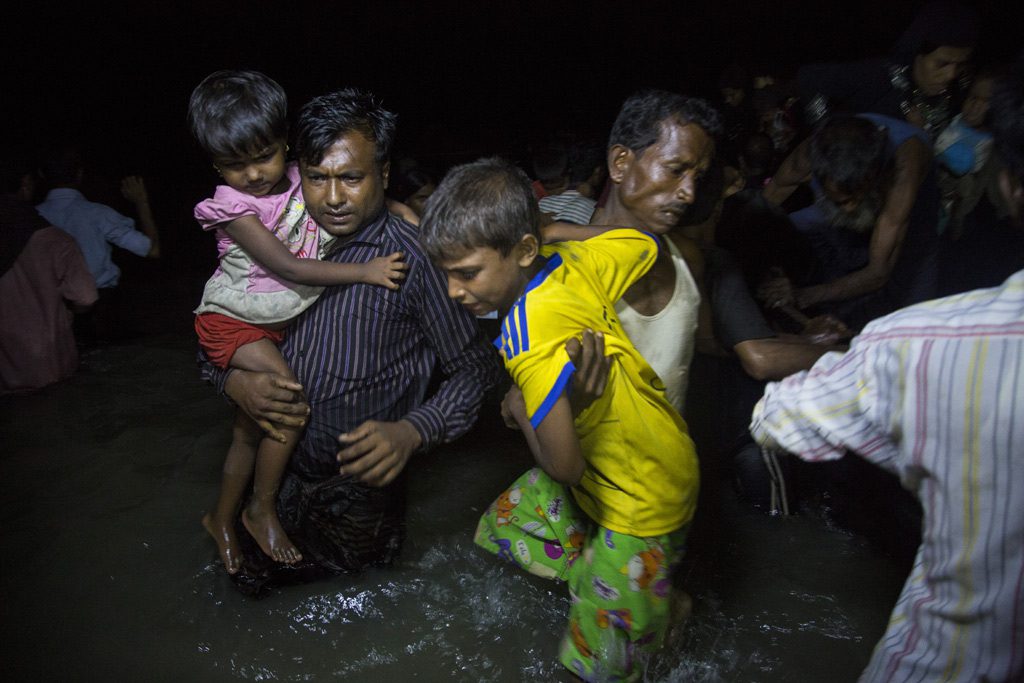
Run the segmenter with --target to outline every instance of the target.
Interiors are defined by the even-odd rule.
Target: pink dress
[[[222,228],[224,224],[243,216],[254,215],[298,258],[321,259],[333,239],[308,217],[301,193],[299,173],[296,164],[289,164],[286,171],[289,186],[284,193],[260,197],[248,195],[223,185],[217,187],[214,197],[200,202],[193,213],[204,230],[216,230],[219,266],[206,285],[201,302],[195,313],[214,312],[257,325],[281,322],[293,318],[312,304],[322,292],[323,287],[302,285],[279,278],[255,262]]]

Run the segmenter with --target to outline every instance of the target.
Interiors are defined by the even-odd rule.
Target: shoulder
[[[693,240],[683,235],[675,233],[670,233],[666,236],[678,250],[680,254],[692,271],[696,270],[702,272],[704,271],[705,256],[698,244]]]
[[[226,185],[218,185],[213,196],[198,203],[194,209],[194,217],[205,227],[232,220],[245,215],[258,215],[263,199],[240,192]]]
[[[412,262],[431,262],[424,252],[419,240],[419,230],[416,226],[393,214],[388,213],[381,233],[382,237],[382,242],[386,248],[401,251],[406,254],[406,260]]]

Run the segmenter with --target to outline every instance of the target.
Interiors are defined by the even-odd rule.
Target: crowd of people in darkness
[[[1024,681],[1024,161],[1024,55],[1003,64],[978,59],[981,19],[970,6],[938,0],[924,5],[887,55],[855,62],[806,64],[791,72],[738,63],[722,66],[715,97],[641,88],[624,100],[603,141],[561,130],[513,160],[490,155],[448,168],[424,165],[394,149],[399,117],[371,92],[348,87],[312,98],[290,120],[287,96],[275,79],[254,70],[215,71],[195,87],[183,118],[220,178],[193,216],[216,240],[216,265],[194,310],[199,374],[236,409],[218,497],[201,520],[231,581],[246,593],[393,564],[403,547],[407,465],[419,455],[468,432],[482,410],[501,411],[511,440],[522,440],[537,463],[499,494],[467,536],[500,561],[567,585],[571,605],[558,654],[568,675],[586,681],[634,680],[688,608],[678,570],[691,531],[709,511],[697,503],[702,479],[727,477],[738,498],[769,514],[790,514],[827,494],[836,510],[868,507],[887,532],[909,537],[914,565],[861,681]],[[33,160],[5,155],[0,220],[0,394],[35,391],[73,376],[82,350],[105,345],[125,314],[115,258],[160,258],[160,235],[143,178],[126,176],[119,187],[134,219],[83,195],[88,162],[74,146],[60,146]]]

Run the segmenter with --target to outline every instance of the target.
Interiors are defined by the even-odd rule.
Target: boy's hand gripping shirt
[[[656,262],[659,245],[655,238],[637,230],[621,228],[581,242],[558,243],[542,247],[540,254],[548,260],[507,314],[497,342],[510,375],[522,391],[532,426],[539,426],[562,393],[569,389],[574,367],[564,347],[568,339],[579,336],[588,328],[604,334],[606,354],[612,358],[605,393],[575,418],[575,428],[587,466],[582,480],[571,489],[580,506],[596,523],[618,532],[639,536],[653,536],[673,531],[692,519],[699,481],[695,452],[683,419],[665,398],[664,385],[628,339],[615,313],[614,302]]]

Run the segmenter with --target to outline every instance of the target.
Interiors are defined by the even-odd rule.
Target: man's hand
[[[511,429],[520,430],[521,421],[528,421],[524,399],[520,388],[516,385],[512,385],[501,402],[501,415],[506,426]]]
[[[382,487],[390,483],[399,475],[406,465],[410,456],[422,444],[422,437],[410,422],[403,420],[396,422],[386,422],[369,420],[337,438],[343,447],[337,454],[337,460],[341,463],[340,474],[356,477],[370,486]]]
[[[137,205],[141,203],[146,204],[149,200],[143,179],[138,176],[127,176],[121,180],[121,192],[124,197],[133,204]]]
[[[830,315],[822,315],[808,320],[801,331],[801,336],[805,337],[812,343],[822,345],[835,345],[842,341],[848,340],[853,335],[844,323]]]
[[[602,333],[587,329],[583,332],[582,341],[572,338],[566,343],[565,348],[576,369],[574,376],[570,401],[574,417],[590,406],[592,402],[602,396],[607,382],[611,359],[605,355],[604,337]]]
[[[756,299],[762,303],[766,308],[773,309],[796,305],[799,309],[795,291],[790,280],[784,275],[773,272],[773,277],[765,280],[758,286],[755,295]]]
[[[285,436],[276,428],[280,426],[303,427],[310,410],[304,398],[302,385],[275,373],[263,372],[255,372],[236,369],[229,374],[225,383],[225,393],[274,440],[285,443]]]

